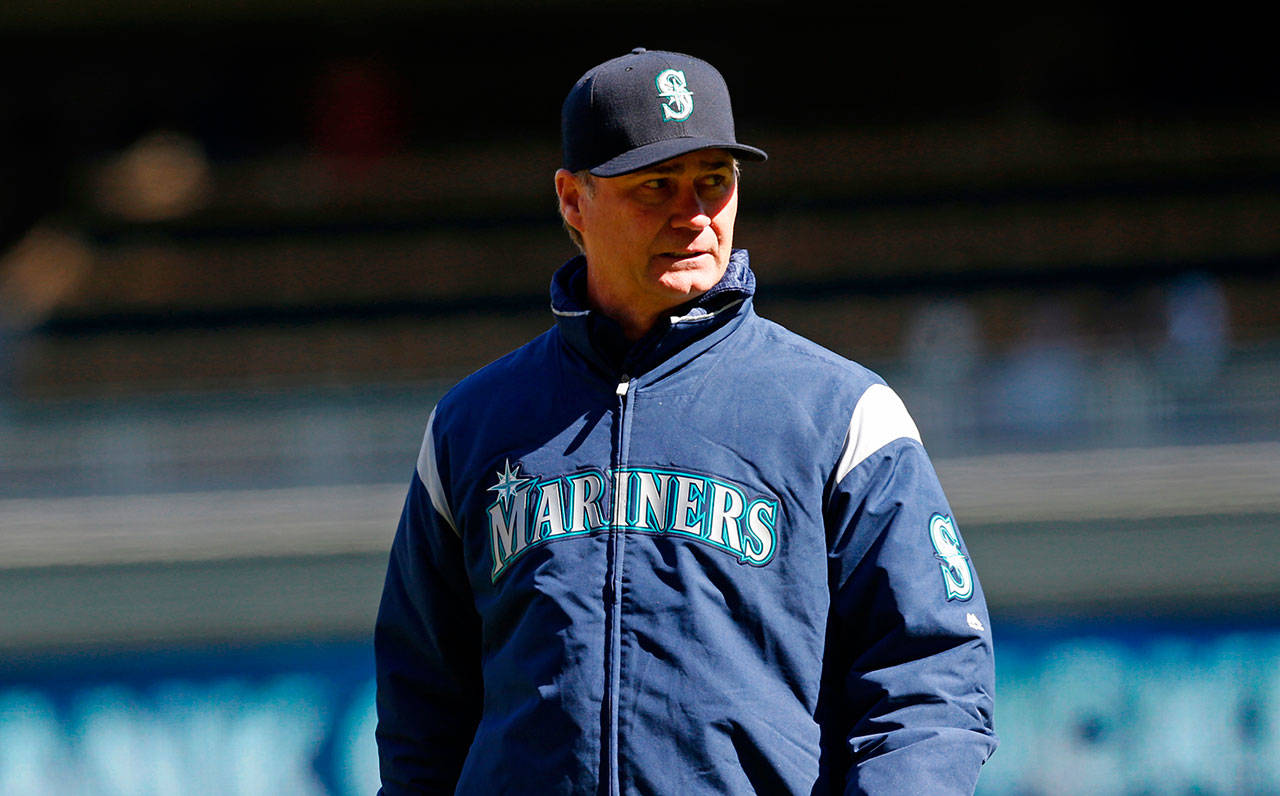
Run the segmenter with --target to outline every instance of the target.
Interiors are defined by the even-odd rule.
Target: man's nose
[[[700,196],[694,186],[690,185],[681,188],[676,197],[671,223],[674,227],[700,231],[711,223],[711,214],[710,203]]]

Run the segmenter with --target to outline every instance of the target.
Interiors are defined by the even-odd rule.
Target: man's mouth
[[[658,256],[674,260],[679,260],[692,259],[704,255],[708,255],[711,253],[704,251],[678,251],[674,252],[665,252]]]

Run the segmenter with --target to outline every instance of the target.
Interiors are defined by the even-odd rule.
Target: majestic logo
[[[693,96],[688,87],[684,72],[680,70],[668,69],[658,74],[655,81],[661,99],[667,100],[662,106],[663,121],[684,121],[689,117],[693,109]]]
[[[940,566],[946,588],[947,600],[969,600],[973,594],[973,577],[968,558],[961,552],[959,538],[954,521],[949,515],[935,514],[930,518],[929,529],[930,537],[935,550],[935,556],[940,562]]]
[[[496,474],[496,484],[487,490],[497,493],[497,499],[486,508],[493,565],[490,578],[495,582],[513,561],[528,550],[556,540],[586,535],[608,528],[689,538],[735,556],[740,563],[759,567],[770,563],[776,547],[777,500],[760,497],[750,499],[741,486],[718,478],[672,470],[625,468],[605,473],[593,469],[545,480],[521,475],[519,463],[513,469],[509,461]],[[606,496],[606,485],[611,487],[612,496]]]

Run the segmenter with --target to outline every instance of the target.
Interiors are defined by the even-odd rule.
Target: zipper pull
[[[618,385],[615,392],[620,397],[625,396],[629,387],[629,377],[624,374],[621,378],[621,380]]]

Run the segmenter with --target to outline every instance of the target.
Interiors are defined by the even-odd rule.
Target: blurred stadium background
[[[931,450],[989,595],[997,643],[1001,748],[982,776],[982,794],[1280,793],[1280,109],[1270,28],[1229,6],[1123,14],[1060,4],[1014,14],[870,2],[833,13],[750,1],[681,3],[355,0],[6,0],[0,7],[0,713],[0,792],[7,794],[357,794],[375,790],[370,635],[386,554],[429,409],[452,381],[547,327],[547,279],[571,251],[554,212],[559,100],[584,67],[637,46],[694,51],[721,66],[735,92],[741,138],[767,148],[772,160],[745,173],[738,242],[752,250],[761,312],[880,372],[904,395]]]

